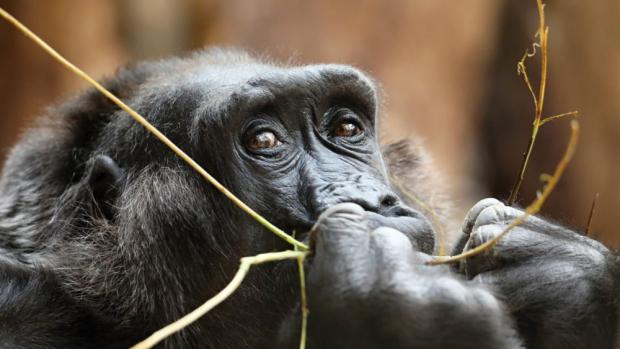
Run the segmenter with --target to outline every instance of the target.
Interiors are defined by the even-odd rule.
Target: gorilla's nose
[[[363,189],[357,188],[343,188],[340,190],[336,190],[329,193],[323,193],[324,195],[317,195],[315,205],[315,212],[318,214],[338,204],[347,202],[354,203],[362,207],[364,210],[386,216],[396,216],[402,214],[400,211],[400,201],[398,197],[390,191],[373,188],[367,188]]]
[[[397,196],[391,193],[380,193],[376,195],[364,195],[359,198],[354,198],[348,201],[355,203],[359,205],[367,211],[374,212],[383,215],[390,215],[394,214],[395,208],[398,206],[399,200]]]

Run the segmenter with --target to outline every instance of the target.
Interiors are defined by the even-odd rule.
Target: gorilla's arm
[[[617,329],[617,298],[619,294],[618,257],[603,245],[568,229],[536,217],[530,217],[521,225],[502,238],[493,250],[470,259],[460,265],[460,270],[472,280],[489,285],[497,290],[517,322],[519,332],[528,348],[613,348]],[[462,238],[454,253],[471,249],[499,234],[507,224],[522,214],[520,210],[506,206],[494,199],[484,199],[474,206],[468,215],[464,225]]]
[[[346,347],[365,348],[515,348],[520,347],[519,341],[502,305],[491,293],[482,286],[461,279],[442,267],[429,267],[424,264],[431,257],[420,252],[406,236],[393,229],[387,228],[371,229],[367,213],[359,206],[352,204],[340,204],[327,211],[322,215],[313,232],[315,252],[309,264],[308,295],[310,312],[308,334],[308,348],[342,348]],[[295,330],[299,328],[297,321],[290,321],[283,332],[291,344],[298,340]]]

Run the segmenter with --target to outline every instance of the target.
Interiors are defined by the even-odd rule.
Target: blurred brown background
[[[28,25],[72,61],[96,77],[113,74],[116,68],[131,60],[167,56],[210,45],[239,46],[271,57],[303,63],[330,62],[353,64],[373,74],[383,87],[385,105],[382,132],[385,141],[408,137],[423,137],[445,175],[460,215],[477,200],[488,195],[507,198],[528,139],[533,105],[521,78],[516,75],[516,63],[537,32],[537,16],[534,0],[395,0],[389,1],[335,0],[117,0],[0,0],[0,5]],[[577,156],[563,180],[545,207],[544,213],[578,227],[585,227],[593,197],[601,193],[592,227],[598,238],[620,247],[620,232],[614,218],[620,207],[620,162],[615,154],[620,150],[620,1],[548,0],[547,17],[550,28],[550,73],[546,105],[546,115],[580,109],[583,134]],[[2,158],[24,127],[47,106],[86,86],[4,22],[0,26],[0,154]],[[540,186],[538,175],[552,171],[562,152],[569,132],[567,119],[544,126],[522,189],[521,204],[527,204]],[[536,69],[532,68],[533,80],[537,82]]]

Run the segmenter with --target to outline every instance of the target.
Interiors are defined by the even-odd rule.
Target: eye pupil
[[[281,144],[281,143],[277,137],[273,132],[268,131],[264,131],[255,135],[250,139],[248,143],[248,147],[253,150],[273,148]]]
[[[353,123],[347,122],[338,125],[335,131],[335,135],[339,137],[351,137],[360,134],[362,131],[359,126]]]

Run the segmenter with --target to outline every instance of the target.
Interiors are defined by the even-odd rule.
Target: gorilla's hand
[[[525,340],[527,348],[612,348],[616,321],[616,312],[614,303],[616,262],[612,253],[600,243],[562,227],[536,217],[530,217],[524,223],[505,235],[493,249],[462,262],[458,268],[469,278],[494,287],[510,312],[515,316],[521,337]],[[524,213],[520,210],[506,206],[494,199],[485,199],[476,204],[468,214],[463,226],[463,235],[454,253],[472,249],[499,234],[513,220]]]
[[[518,340],[502,306],[491,293],[482,286],[459,279],[446,268],[427,266],[423,264],[430,259],[429,255],[419,252],[415,243],[398,231],[391,228],[383,227],[373,230],[369,227],[377,226],[369,214],[358,205],[347,203],[334,206],[321,216],[311,236],[315,252],[309,262],[308,295],[310,310],[308,344],[310,348],[447,348],[510,348],[519,347]]]

